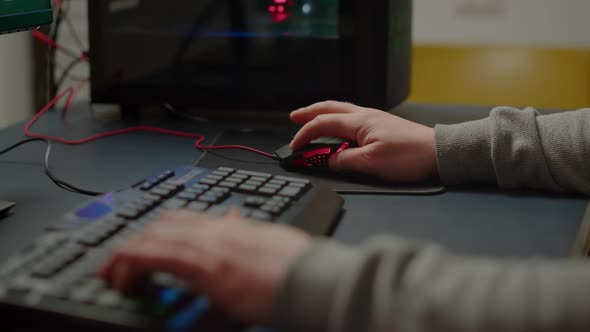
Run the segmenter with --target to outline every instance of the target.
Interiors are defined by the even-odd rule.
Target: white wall
[[[539,46],[580,47],[590,48],[590,0],[415,0],[415,39],[416,43],[453,44],[511,44]]]
[[[34,106],[33,89],[33,70],[32,65],[33,61],[32,42],[28,33],[16,33],[18,34],[0,35],[0,128],[24,119],[32,114]],[[3,147],[8,142],[0,142]]]

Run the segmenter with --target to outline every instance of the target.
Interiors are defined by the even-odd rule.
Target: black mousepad
[[[348,174],[344,175],[331,173],[314,174],[288,171],[280,167],[279,162],[245,150],[230,149],[232,150],[208,150],[197,163],[198,166],[210,168],[225,167],[268,173],[276,175],[292,176],[306,178],[317,184],[326,186],[342,194],[376,194],[419,195],[431,195],[443,193],[446,189],[437,179],[428,182],[407,184],[401,183],[388,183],[373,177],[357,174]],[[290,143],[293,133],[288,130],[281,131],[277,130],[245,130],[225,130],[215,141],[214,145],[243,145],[271,153]]]

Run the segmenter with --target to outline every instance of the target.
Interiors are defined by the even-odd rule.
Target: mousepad
[[[433,195],[445,192],[446,188],[436,179],[428,182],[407,184],[401,183],[388,183],[377,178],[358,174],[348,174],[344,175],[331,173],[313,174],[287,171],[280,167],[279,162],[245,150],[230,149],[232,150],[223,150],[207,151],[197,163],[197,166],[210,168],[225,167],[268,173],[278,175],[300,177],[308,179],[319,185],[324,185],[341,194],[376,194],[419,195]],[[264,151],[273,154],[276,150],[290,143],[294,133],[288,130],[265,130],[244,129],[240,130],[225,130],[217,138],[213,145],[243,145]]]

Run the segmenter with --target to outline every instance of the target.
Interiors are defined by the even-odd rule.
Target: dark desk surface
[[[359,243],[375,234],[389,232],[440,243],[460,253],[520,257],[537,256],[562,257],[569,256],[586,207],[586,199],[582,197],[554,195],[536,192],[520,193],[481,189],[454,189],[440,196],[344,196],[346,212],[335,235],[337,239],[349,243]],[[145,133],[137,133],[103,140],[81,146],[65,146],[54,144],[51,162],[52,170],[60,177],[86,189],[108,191],[126,187],[161,170],[175,165],[192,164],[200,157],[200,152],[194,149],[192,140]],[[42,143],[34,143],[0,158],[1,179],[0,200],[18,202],[11,215],[0,220],[0,259],[4,258],[42,232],[46,225],[54,224],[64,214],[88,198],[64,191],[55,186],[43,173],[43,159],[45,147]],[[34,127],[34,131],[70,137],[78,137],[92,133],[120,128],[129,125],[121,123],[115,113],[104,109],[92,111],[84,104],[78,104],[63,124],[56,113],[50,113]],[[394,113],[424,124],[453,123],[486,117],[490,108],[437,106],[408,104],[397,108]],[[159,115],[148,116],[141,122],[175,129],[202,133],[211,137],[215,137],[215,126]],[[22,124],[0,131],[1,146],[8,146],[22,139]],[[277,123],[274,121],[263,121],[262,126]]]

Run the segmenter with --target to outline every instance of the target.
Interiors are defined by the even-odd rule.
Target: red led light
[[[274,23],[281,23],[287,20],[290,16],[289,10],[288,6],[294,6],[294,0],[271,0],[267,10],[272,19]]]

